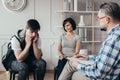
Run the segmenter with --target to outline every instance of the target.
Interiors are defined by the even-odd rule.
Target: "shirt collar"
[[[120,28],[120,24],[116,24],[118,25],[114,25],[116,26],[114,27],[113,28],[109,30],[107,34],[109,35],[113,32],[119,28]]]

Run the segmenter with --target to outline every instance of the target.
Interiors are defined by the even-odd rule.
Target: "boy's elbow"
[[[19,58],[17,58],[17,60],[19,63],[23,62],[23,59]]]

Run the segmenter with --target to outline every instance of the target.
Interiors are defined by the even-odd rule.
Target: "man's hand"
[[[73,57],[78,58],[82,60],[88,60],[88,55],[84,54],[78,54]]]
[[[64,58],[68,57],[67,56],[63,54],[60,54],[59,57],[61,60]]]
[[[77,67],[80,63],[77,62],[79,61],[71,60],[70,61],[73,67],[77,68]]]

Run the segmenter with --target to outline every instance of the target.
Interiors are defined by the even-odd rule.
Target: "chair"
[[[64,58],[65,59],[59,60],[58,59],[58,64],[54,69],[54,80],[58,80],[58,78],[60,75],[65,65],[68,60]]]
[[[54,80],[57,80],[57,67],[55,67],[54,70]]]
[[[10,79],[8,80],[15,80],[15,75],[19,73],[14,71],[10,69],[9,68],[10,75]],[[30,71],[30,73],[33,73],[34,79],[35,80],[37,80],[37,70],[39,69],[37,69],[33,71]],[[29,80],[29,76],[28,75],[27,80]]]

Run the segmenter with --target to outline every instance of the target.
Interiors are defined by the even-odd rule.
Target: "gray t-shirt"
[[[81,41],[80,36],[79,35],[75,35],[75,37],[73,39],[69,40],[65,37],[65,34],[63,34],[60,36],[60,40],[62,43],[62,53],[68,56],[73,56],[71,55],[75,52],[76,44],[76,43]]]

